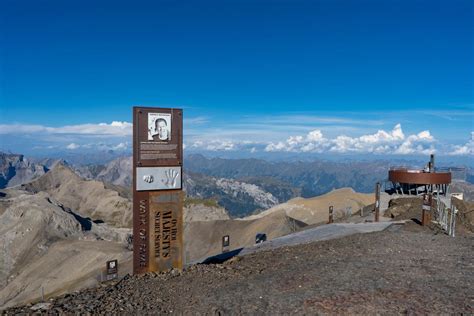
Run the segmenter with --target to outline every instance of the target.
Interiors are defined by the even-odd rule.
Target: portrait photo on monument
[[[171,141],[171,130],[172,118],[171,113],[148,113],[148,140]]]

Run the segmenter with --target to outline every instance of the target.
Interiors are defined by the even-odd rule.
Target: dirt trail
[[[55,299],[49,312],[94,312],[158,313],[219,314],[331,314],[404,313],[415,314],[474,313],[474,240],[472,235],[453,238],[432,231],[411,222],[403,226],[398,225],[381,232],[354,235],[338,239],[312,243],[251,254],[220,265],[196,265],[181,273],[177,271],[159,275],[153,274],[126,278],[119,283],[68,295]],[[8,310],[7,314],[30,311],[29,306]]]

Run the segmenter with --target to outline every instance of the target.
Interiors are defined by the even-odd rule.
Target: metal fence
[[[458,211],[455,206],[453,202],[454,197],[448,196],[450,197],[444,197],[438,194],[436,200],[436,205],[432,207],[434,217],[433,219],[434,223],[441,227],[449,236],[455,237],[456,214]]]

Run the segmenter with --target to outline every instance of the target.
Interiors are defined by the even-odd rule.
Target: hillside
[[[13,189],[2,191],[0,221],[0,306],[9,306],[38,298],[41,292],[41,287],[45,288],[46,293],[63,293],[97,284],[97,277],[106,260],[118,258],[122,261],[131,258],[131,253],[128,249],[131,241],[131,230],[111,227],[106,224],[97,224],[90,220],[79,215],[55,200],[46,192],[31,193]]]
[[[374,194],[359,194],[348,188],[343,189],[336,190],[322,196],[309,199],[298,198],[276,206],[259,214],[232,220],[221,220],[210,222],[191,222],[185,224],[186,255],[192,261],[205,257],[217,254],[222,250],[221,245],[222,236],[229,235],[231,242],[231,248],[237,248],[254,245],[256,233],[265,233],[270,240],[296,231],[309,225],[322,224],[328,222],[328,211],[329,205],[334,205],[334,218],[337,219],[346,216],[349,207],[354,214],[362,208],[374,203]]]
[[[27,159],[22,155],[10,154],[0,152],[0,189],[14,186],[19,185],[25,183],[42,175],[49,169],[43,165],[37,164]]]
[[[20,189],[35,193],[43,191],[48,193],[55,199],[59,201],[67,207],[74,210],[84,216],[90,217],[94,220],[99,221],[103,221],[118,227],[131,227],[132,223],[132,206],[129,200],[120,196],[116,191],[105,188],[104,183],[93,180],[84,180],[76,174],[68,167],[62,164],[57,164],[54,168],[39,178],[29,183],[22,185]]]
[[[114,217],[103,217],[105,222],[94,220],[68,207],[57,199],[65,196],[52,189],[49,194],[47,189],[51,184],[54,189],[58,185],[57,189],[64,185],[71,191],[71,196],[82,190],[91,182],[75,178],[75,174],[64,166],[51,173],[47,179],[40,179],[36,182],[23,186],[29,190],[7,189],[0,191],[0,308],[28,302],[39,298],[43,287],[46,295],[59,294],[97,285],[106,261],[118,258],[121,268],[121,275],[131,273],[132,263],[131,240],[131,228],[118,228],[108,224],[109,219],[114,224]],[[186,223],[194,221],[211,221],[229,219],[229,215],[221,208],[202,200],[187,200],[184,211]],[[67,174],[71,182],[57,182]],[[77,203],[89,203],[87,199],[77,199]]]
[[[128,277],[120,282],[52,299],[45,307],[50,313],[59,314],[87,313],[164,314],[249,314],[268,315],[283,314],[287,315],[302,314],[360,315],[377,314],[472,314],[472,286],[474,279],[471,264],[474,259],[472,252],[472,239],[467,237],[452,238],[409,223],[404,226],[396,226],[385,231],[368,234],[358,234],[342,238],[276,249],[235,258],[223,264],[213,265],[195,265],[181,273],[176,271],[164,274],[150,274]],[[31,312],[31,305],[8,310],[7,314]]]
[[[324,222],[328,220],[328,214],[329,206],[333,206],[335,219],[354,214],[358,212],[363,208],[375,202],[374,198],[374,194],[368,194],[358,193],[349,187],[335,190],[323,195],[307,199],[301,198],[296,198],[267,210],[258,214],[247,217],[247,219],[252,219],[264,217],[270,214],[281,212],[295,219],[310,225]]]
[[[454,193],[463,193],[464,199],[464,200],[474,202],[474,185],[468,182],[460,181],[453,181],[451,185],[451,192]]]

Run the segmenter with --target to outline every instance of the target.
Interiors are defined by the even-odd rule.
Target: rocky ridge
[[[67,207],[76,211],[84,216],[90,217],[94,220],[106,222],[117,227],[131,227],[132,223],[132,208],[131,201],[121,196],[115,190],[106,189],[103,182],[92,180],[84,180],[76,174],[68,167],[62,164],[57,164],[54,168],[39,178],[34,180],[29,183],[21,185],[20,189],[33,193],[44,191],[49,193],[55,200],[59,201]]]
[[[48,169],[44,166],[40,164],[37,164],[27,159],[22,155],[13,154],[9,154],[0,152],[0,189],[3,188],[10,187],[18,185],[25,183],[42,175],[46,173]]]

